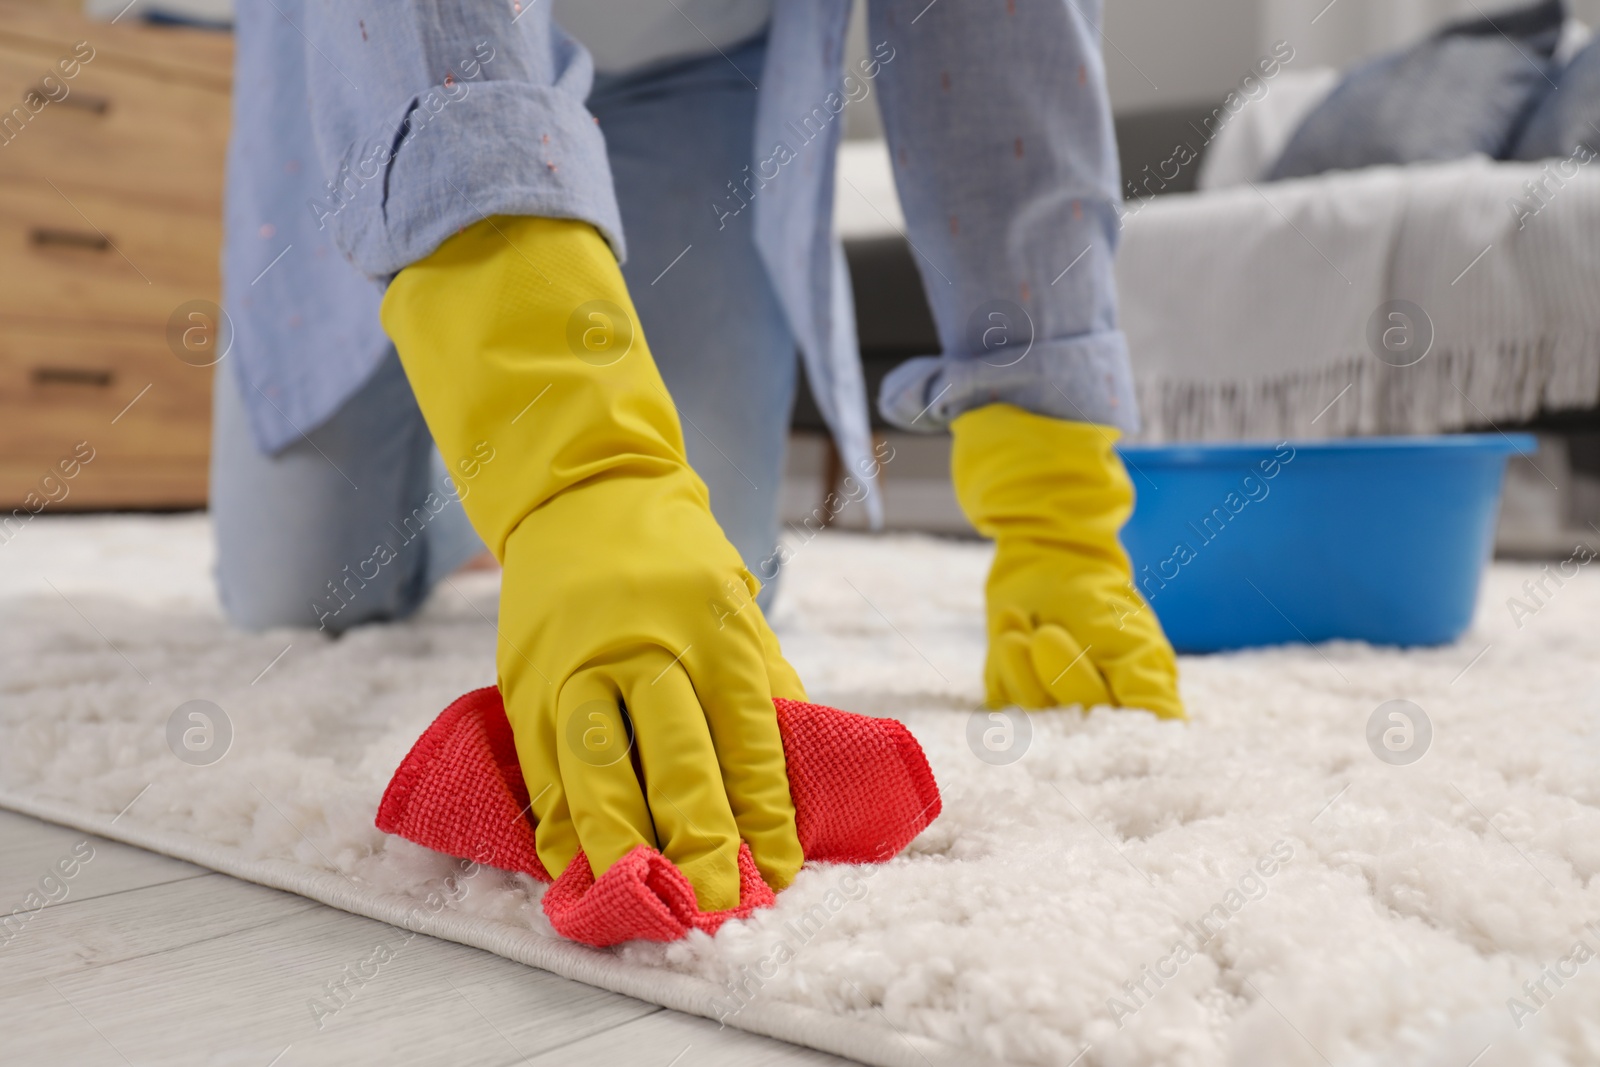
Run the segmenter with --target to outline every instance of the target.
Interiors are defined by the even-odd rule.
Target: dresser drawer
[[[216,213],[221,207],[223,165],[228,129],[228,97],[216,89],[170,78],[162,69],[130,67],[122,58],[101,47],[87,63],[74,59],[72,46],[19,46],[0,39],[0,180],[52,181],[72,195],[79,189],[113,192],[128,199]],[[78,64],[78,76],[66,80],[56,67],[63,58]]]
[[[98,54],[114,56],[131,68],[148,71],[164,78],[188,81],[226,94],[232,72],[232,33],[169,25],[147,25],[134,16],[113,23],[87,19],[82,13],[83,4],[70,0],[41,3],[37,0],[0,0],[0,45],[23,50],[42,50],[52,55],[69,50],[76,41],[90,39]]]
[[[219,291],[220,219],[215,215],[129,202],[128,198],[82,190],[66,193],[47,184],[0,182],[0,276],[7,280],[0,288],[0,318],[6,321],[54,319],[163,326],[177,305],[193,299],[216,299]]]
[[[45,462],[0,455],[0,546],[26,527],[28,513],[51,515],[112,509],[160,509],[187,510],[205,506],[208,477],[205,458],[174,460],[97,450],[90,445],[82,454],[91,460],[74,465],[76,444]],[[74,469],[72,477],[63,476]]]
[[[140,25],[130,17],[119,24],[91,23],[64,1],[57,5],[0,1],[0,437],[0,544],[18,524],[12,510],[53,512],[108,507],[173,508],[205,505],[213,369],[180,360],[169,347],[168,321],[185,303],[218,299],[222,191],[229,113],[232,43],[229,34]],[[86,63],[76,43],[88,40],[95,53]],[[59,63],[78,63],[75,77],[63,78]]]
[[[73,469],[74,450],[71,446],[59,456],[43,463],[11,456],[0,456],[0,546],[26,526],[20,514],[116,509],[202,509],[207,502],[208,472],[205,459],[176,461],[93,450],[90,462],[77,464],[75,476],[67,479],[62,472]]]
[[[210,427],[211,368],[192,366],[176,358],[167,347],[165,328],[107,329],[67,324],[10,327],[0,333],[0,504],[14,508],[39,478],[85,443],[96,454],[89,466],[94,477],[75,479],[72,506],[85,507],[140,503],[144,506],[191,506],[203,503]],[[148,468],[154,481],[138,482],[137,473]],[[156,484],[164,487],[155,498],[148,492]]]

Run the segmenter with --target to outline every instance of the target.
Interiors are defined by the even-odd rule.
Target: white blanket
[[[1499,163],[1477,158],[1445,164],[1375,168],[1278,183],[1249,184],[1128,203],[1117,269],[1122,324],[1129,337],[1147,440],[1310,437],[1441,431],[1519,421],[1541,410],[1584,409],[1600,405],[1600,162],[1568,166],[1569,179],[1550,164]],[[846,144],[839,160],[839,232],[848,239],[903,233],[887,153],[877,141]],[[1367,337],[1369,322],[1383,304],[1402,299],[1421,308],[1434,337],[1425,357],[1413,366],[1395,367],[1378,360]],[[1543,184],[1538,199],[1529,194],[1527,182]]]
[[[1547,166],[1471,159],[1442,165],[1379,168],[1156,199],[1130,207],[1118,267],[1123,324],[1130,341],[1148,440],[1336,436],[1358,433],[1439,431],[1522,420],[1543,409],[1588,408],[1600,401],[1600,171],[1591,163],[1535,200],[1523,183],[1544,180]],[[1406,300],[1424,312],[1414,325],[1433,340],[1421,362],[1401,367],[1377,358],[1368,326],[1382,304]]]

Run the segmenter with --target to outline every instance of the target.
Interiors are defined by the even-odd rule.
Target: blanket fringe
[[[1415,365],[1395,368],[1366,353],[1352,354],[1318,369],[1286,376],[1243,381],[1207,382],[1139,378],[1136,385],[1144,426],[1136,439],[1145,442],[1256,439],[1307,439],[1388,434],[1419,434],[1493,428],[1524,423],[1542,413],[1600,407],[1600,337],[1600,333],[1436,347]]]

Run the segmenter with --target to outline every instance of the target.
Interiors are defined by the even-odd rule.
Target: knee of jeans
[[[340,612],[317,611],[317,598],[308,595],[317,588],[313,582],[279,573],[269,576],[258,573],[240,574],[235,570],[219,564],[214,576],[222,612],[235,627],[250,631],[261,631],[278,628],[321,629],[336,631],[345,627],[338,625]]]
[[[226,574],[219,569],[215,576],[218,595],[223,614],[233,626],[249,631],[261,631],[278,628],[319,628],[319,621],[307,599],[288,595],[283,588],[275,589],[272,585],[253,582],[231,582]]]
[[[366,622],[390,621],[408,616],[419,607],[426,593],[416,567],[400,568],[398,559],[391,559],[386,567],[370,559],[337,567],[318,567],[313,563],[285,568],[238,568],[219,563],[215,577],[223,613],[234,626],[251,631],[285,628],[309,629],[336,634]]]

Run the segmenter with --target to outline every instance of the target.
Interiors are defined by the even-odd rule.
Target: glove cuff
[[[573,220],[502,216],[483,220],[450,238],[431,255],[401,271],[392,282],[382,304],[382,321],[396,347],[432,435],[460,489],[466,512],[486,544],[503,560],[506,541],[522,519],[574,485],[608,477],[687,477],[704,500],[706,489],[687,464],[679,418],[646,344],[620,270],[609,247],[591,225]]]
[[[1026,537],[1047,542],[1113,541],[1133,509],[1133,487],[1114,445],[1121,435],[1118,428],[1041,416],[1011,405],[996,403],[964,413],[952,421],[952,476],[959,505],[980,533],[992,538]]]

